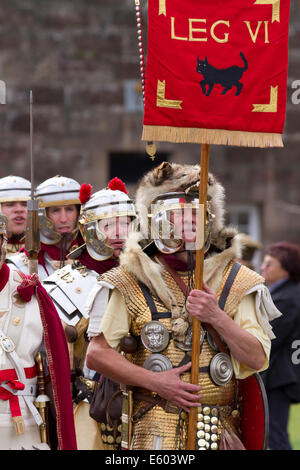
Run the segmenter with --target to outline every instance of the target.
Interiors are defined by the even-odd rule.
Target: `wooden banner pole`
[[[204,214],[203,219],[204,227],[197,223],[197,241],[199,241],[201,236],[203,240],[201,248],[197,246],[196,253],[195,276],[195,289],[202,290],[203,286],[204,257],[205,247],[205,232],[206,214],[207,192],[209,161],[209,151],[210,149],[208,144],[202,144],[201,155],[201,165],[199,192],[199,200],[200,212],[203,207]],[[193,317],[192,359],[191,370],[191,384],[198,384],[199,374],[200,341],[201,322]],[[187,450],[196,450],[197,415],[198,411],[197,407],[192,407],[189,414]]]

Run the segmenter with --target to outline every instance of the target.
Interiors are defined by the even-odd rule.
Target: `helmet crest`
[[[123,192],[126,194],[128,194],[128,192],[126,188],[125,184],[120,178],[116,177],[115,176],[108,184],[108,188],[111,190],[118,190]]]
[[[79,197],[81,204],[84,204],[89,201],[92,193],[92,186],[91,184],[83,183],[80,188],[79,195]]]

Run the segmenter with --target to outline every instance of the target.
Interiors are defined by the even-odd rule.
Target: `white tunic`
[[[37,300],[34,296],[29,302],[23,302],[20,298],[17,292],[17,287],[22,281],[21,276],[10,265],[10,272],[9,279],[7,283],[0,293],[0,330],[14,342],[16,353],[23,368],[29,368],[35,365],[34,359],[41,346],[43,339],[43,328]],[[9,400],[4,400],[0,399],[0,450],[27,448],[32,448],[32,446],[42,447],[40,438],[39,429],[37,424],[23,397],[19,395],[19,403],[22,415],[25,425],[25,433],[17,436],[11,414]],[[15,368],[10,354],[4,351],[0,345],[0,371]],[[26,380],[26,384],[37,384],[37,377]],[[34,401],[35,397],[31,395],[27,400]]]

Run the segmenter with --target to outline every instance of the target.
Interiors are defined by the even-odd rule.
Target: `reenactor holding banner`
[[[239,395],[240,385],[254,376],[259,383],[256,372],[268,368],[272,331],[269,321],[279,316],[261,276],[234,261],[240,256],[241,248],[238,235],[234,228],[224,226],[224,189],[213,175],[209,173],[205,231],[202,236],[205,247],[204,276],[204,290],[194,290],[194,263],[197,217],[201,216],[198,195],[200,166],[194,166],[164,163],[144,176],[137,190],[136,205],[142,230],[129,236],[124,253],[120,256],[120,266],[102,275],[99,282],[111,288],[110,300],[103,314],[98,308],[91,311],[88,334],[92,337],[87,353],[87,366],[123,384],[122,449],[186,449],[189,410],[197,406],[197,449],[247,449],[243,422],[247,400]],[[194,316],[201,321],[199,372],[199,384],[190,383],[192,339],[192,323]],[[263,422],[260,436],[265,434]],[[251,431],[253,423],[246,424]],[[258,413],[253,417],[258,421]]]

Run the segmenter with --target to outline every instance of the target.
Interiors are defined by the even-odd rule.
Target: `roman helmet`
[[[30,199],[31,189],[31,183],[26,179],[18,176],[14,176],[10,175],[0,179],[0,209],[2,203],[7,202],[13,202],[18,201],[25,202]]]
[[[82,205],[81,214],[79,220],[79,227],[85,242],[87,251],[92,258],[98,261],[102,261],[110,258],[113,254],[113,249],[106,244],[106,235],[101,231],[100,222],[102,220],[125,216],[130,217],[132,221],[136,219],[136,210],[133,202],[128,196],[128,192],[124,183],[118,178],[113,178],[105,189],[99,190],[92,195],[92,189],[91,185],[83,184],[80,191],[80,198]]]
[[[47,207],[70,205],[78,205],[80,208],[79,192],[80,188],[80,184],[73,179],[59,175],[48,179],[39,185],[37,186],[35,194],[39,202],[40,235],[40,241],[47,245],[54,245],[60,242],[62,238],[61,234],[55,231],[53,223],[47,216]],[[78,231],[78,226],[72,231],[72,239],[76,238]]]
[[[205,214],[206,225],[202,240],[205,245],[205,252],[212,248],[219,250],[225,250],[227,233],[224,226],[224,188],[210,172],[208,176],[207,203],[205,210],[199,207],[200,166],[164,162],[146,174],[141,181],[136,192],[136,204],[140,225],[140,229],[144,239],[142,243],[145,248],[155,244],[157,249],[166,254],[175,253],[182,250],[194,250],[196,246],[195,242],[185,244],[171,220],[171,213],[178,210],[196,211],[201,222]]]

